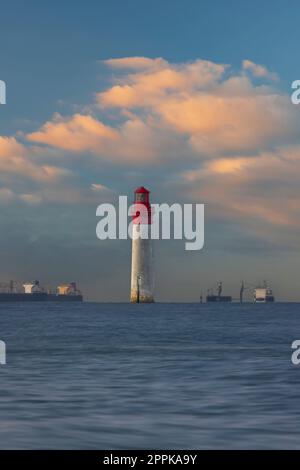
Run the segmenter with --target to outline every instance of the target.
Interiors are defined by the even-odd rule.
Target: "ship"
[[[275,300],[272,289],[267,285],[266,281],[264,281],[263,285],[259,286],[254,289],[254,302],[257,303],[265,303],[274,302]]]
[[[7,284],[2,282],[0,285],[0,302],[50,302],[83,302],[83,297],[75,282],[60,285],[54,290],[45,291],[40,285],[39,281],[36,280],[32,282],[25,283],[20,286],[15,281],[11,281]]]
[[[214,294],[214,293],[212,289],[209,289],[208,294],[206,298],[206,302],[232,302],[232,297],[230,296],[226,296],[222,295],[222,288],[223,290],[222,282],[219,282],[218,285],[217,290],[217,294]]]

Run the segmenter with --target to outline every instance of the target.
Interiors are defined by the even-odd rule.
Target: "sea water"
[[[291,343],[300,337],[300,305],[294,304],[153,304],[115,304],[87,303],[61,304],[36,302],[23,304],[0,304],[0,339],[6,343],[6,365],[0,365],[0,449],[208,449],[253,448],[260,449],[283,448],[300,449],[300,367],[291,363]]]

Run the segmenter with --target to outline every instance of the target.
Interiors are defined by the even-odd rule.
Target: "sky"
[[[160,301],[198,301],[200,296],[223,279],[224,292],[237,297],[241,280],[245,280],[250,298],[252,287],[264,279],[268,280],[279,300],[299,300],[300,168],[300,108],[290,102],[291,83],[300,77],[298,47],[300,40],[299,7],[296,1],[280,1],[193,0],[63,1],[12,0],[1,4],[0,55],[0,78],[7,84],[7,104],[0,107],[0,282],[10,279],[25,281],[38,278],[46,286],[53,286],[60,282],[77,281],[88,300],[111,301],[128,301],[130,281],[130,241],[101,241],[96,238],[96,208],[102,202],[117,202],[119,195],[127,195],[132,200],[134,188],[144,185],[150,189],[153,202],[205,203],[205,246],[200,252],[187,252],[182,241],[155,242],[156,298]]]

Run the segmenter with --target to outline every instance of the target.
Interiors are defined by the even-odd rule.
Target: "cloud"
[[[27,138],[29,141],[47,144],[64,150],[77,152],[86,151],[100,152],[106,140],[114,140],[118,135],[117,131],[88,115],[76,114],[70,117],[65,118],[56,113],[52,121],[45,123],[39,131],[28,134]]]
[[[277,74],[270,72],[265,66],[257,64],[249,60],[244,60],[242,64],[244,70],[249,71],[254,77],[261,78],[265,78],[271,80],[276,81],[279,79],[278,78]]]
[[[214,158],[215,154],[239,154],[243,152],[250,153],[288,142],[296,138],[299,131],[288,97],[269,86],[254,85],[250,78],[242,74],[236,74],[226,65],[203,60],[180,64],[171,64],[162,59],[151,59],[143,57],[131,57],[119,59],[108,59],[105,64],[121,73],[114,78],[114,84],[106,90],[96,94],[95,115],[77,114],[66,117],[56,115],[38,130],[27,135],[29,141],[54,147],[71,152],[89,152],[109,161],[134,164],[138,161],[143,165],[170,159],[171,151],[176,161],[176,148],[180,150],[180,154],[191,159],[198,158]],[[267,70],[249,61],[244,61],[243,67],[268,78]],[[113,118],[109,114],[112,110],[115,114]]]
[[[288,136],[290,132],[289,124],[285,120],[284,110],[289,106],[285,98],[269,95],[257,95],[252,92],[239,96],[223,95],[222,90],[218,90],[218,94],[206,94],[186,96],[181,99],[177,97],[160,103],[157,109],[166,126],[175,130],[188,138],[189,143],[193,149],[201,155],[205,154],[212,157],[217,153],[239,153],[243,151],[249,152],[266,147],[272,143],[280,142]]]
[[[157,127],[181,136],[185,140],[190,151],[203,155],[213,155],[217,152],[230,153],[250,152],[286,141],[298,132],[294,124],[294,117],[291,111],[289,98],[268,86],[258,86],[252,83],[250,79],[242,75],[233,75],[226,65],[200,60],[190,63],[174,65],[162,60],[152,68],[148,62],[143,69],[144,60],[140,61],[138,71],[120,76],[119,82],[105,91],[97,94],[97,102],[101,110],[116,108],[123,112],[132,111],[142,116],[148,127]],[[244,61],[243,68],[251,71],[253,75],[273,80],[273,76],[263,67],[248,61]],[[129,68],[131,64],[130,59],[122,59],[117,66]],[[110,66],[114,66],[116,60],[105,62]]]
[[[11,203],[14,200],[15,196],[12,190],[8,188],[3,187],[1,188],[0,189],[0,203],[3,204]]]
[[[182,172],[180,178],[184,193],[189,195],[192,200],[201,200],[207,202],[210,215],[216,220],[223,220],[234,225],[238,224],[246,233],[262,237],[269,241],[276,241],[278,245],[288,242],[289,247],[299,247],[299,236],[294,237],[300,227],[300,215],[299,211],[300,203],[299,183],[300,179],[300,145],[261,153],[257,155],[242,156],[238,158],[220,158],[207,162],[199,168]]]
[[[185,93],[212,87],[223,75],[227,67],[221,64],[216,64],[212,62],[203,60],[198,60],[189,64],[173,65],[165,61],[155,62],[156,67],[140,67],[138,71],[135,70],[125,76],[121,75],[119,83],[105,91],[96,95],[97,101],[100,108],[113,107],[121,108],[126,107],[131,108],[154,107],[158,105],[161,99],[165,99],[171,95],[178,95],[178,93]],[[114,66],[115,60],[111,61],[106,61],[107,64]],[[124,68],[130,68],[128,63],[125,59],[124,64]]]
[[[91,185],[91,189],[94,191],[100,192],[109,190],[110,189],[105,186],[105,185],[97,183],[92,183]]]
[[[42,202],[42,198],[39,195],[35,194],[22,194],[18,197],[20,197],[20,199],[28,204],[33,205],[39,204]]]
[[[112,68],[121,69],[133,69],[137,70],[142,69],[142,70],[149,69],[161,68],[169,64],[164,59],[160,58],[153,59],[145,57],[127,57],[121,58],[110,59],[103,61],[106,65]]]
[[[0,202],[3,204],[17,203],[19,202],[34,205],[47,201],[47,197],[45,197],[50,190],[57,194],[58,189],[62,186],[66,188],[74,181],[73,170],[43,162],[42,153],[48,153],[34,147],[27,146],[17,141],[15,137],[0,136]],[[49,156],[53,156],[50,151]]]
[[[105,190],[96,189],[93,187],[79,185],[78,182],[73,184],[53,186],[48,186],[36,188],[34,192],[30,193],[15,195],[16,200],[20,201],[29,205],[51,204],[63,206],[88,205],[94,204],[95,206],[103,202],[109,202],[112,198],[113,192],[108,188]]]
[[[14,137],[10,137],[0,136],[0,181],[7,180],[7,178],[16,176],[25,178],[32,181],[47,182],[54,182],[69,175],[71,171],[51,165],[47,165],[41,164],[37,161],[35,156],[31,149],[18,142]]]
[[[137,163],[144,165],[150,162],[158,161],[167,156],[171,149],[175,150],[175,145],[178,144],[176,135],[166,129],[159,129],[155,123],[146,122],[137,116],[132,115],[119,126],[115,128],[104,124],[92,116],[75,114],[74,116],[64,118],[60,116],[55,116],[54,120],[45,123],[39,131],[31,133],[26,136],[29,141],[33,143],[44,144],[73,153],[79,154],[84,152],[88,152],[94,155],[99,159],[125,164],[131,163]]]

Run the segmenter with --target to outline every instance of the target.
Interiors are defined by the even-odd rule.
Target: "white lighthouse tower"
[[[154,298],[153,294],[154,286],[153,257],[153,250],[151,236],[151,228],[152,218],[151,207],[149,197],[150,192],[145,187],[140,187],[135,190],[134,213],[133,218],[132,249],[131,289],[131,294],[130,299],[132,303],[150,303],[154,302]]]

